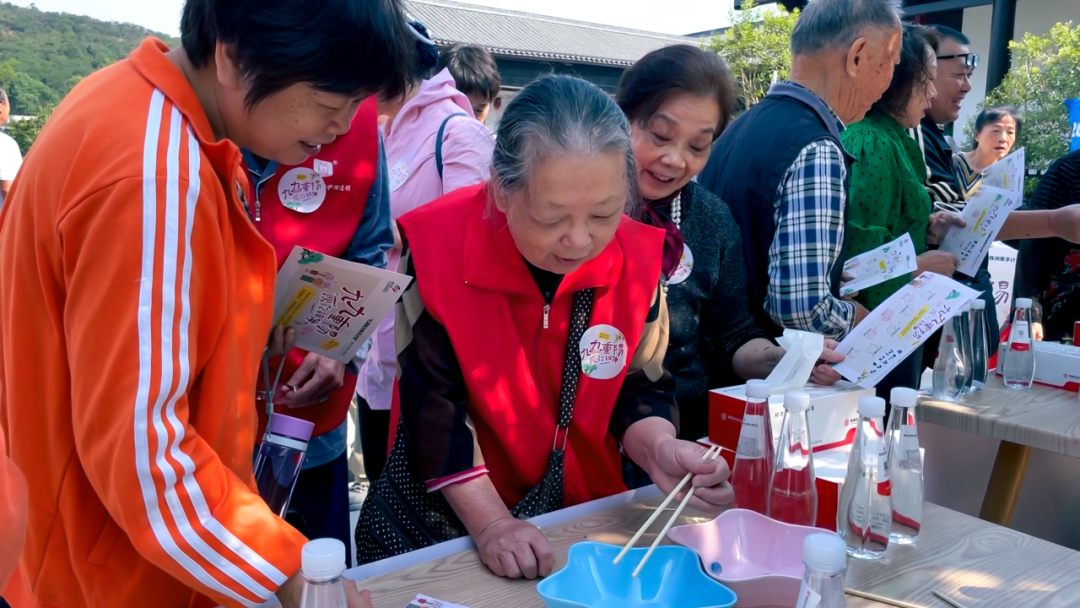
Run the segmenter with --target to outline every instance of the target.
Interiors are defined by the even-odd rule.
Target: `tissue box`
[[[1080,347],[1046,342],[1033,342],[1033,350],[1035,354],[1035,382],[1041,384],[1075,392],[1080,391]],[[1001,375],[1000,356],[997,374]],[[1002,349],[1007,348],[1007,344],[1003,344]]]
[[[860,396],[874,396],[874,390],[863,388],[844,380],[831,387],[807,385],[803,390],[810,394],[810,409],[808,413],[812,450],[817,452],[853,443],[858,421],[857,407]],[[709,440],[732,451],[737,448],[745,405],[745,385],[712,390],[709,396]],[[783,404],[783,395],[773,395],[769,402],[774,443],[778,442],[784,413]]]

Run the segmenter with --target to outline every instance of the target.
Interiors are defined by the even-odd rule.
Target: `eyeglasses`
[[[962,54],[940,55],[937,56],[938,61],[943,60],[959,58],[963,58],[965,66],[972,69],[977,68],[979,64],[979,55],[975,53],[964,53]]]

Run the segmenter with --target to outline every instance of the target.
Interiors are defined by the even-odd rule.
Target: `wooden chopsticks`
[[[672,502],[675,497],[689,482],[692,477],[692,473],[687,473],[680,482],[657,508],[649,518],[635,534],[613,561],[615,564],[619,563],[622,559],[659,517],[666,507]],[[694,489],[692,487],[675,510],[671,517],[652,544],[644,557],[633,573],[632,577],[637,577],[646,562],[690,501],[694,493]],[[702,460],[716,460],[720,453],[720,446],[712,446],[702,456]]]
[[[852,589],[846,589],[845,592],[849,595],[900,608],[925,608],[922,606],[906,602]],[[933,595],[945,602],[956,608],[967,608],[940,591],[934,590]]]

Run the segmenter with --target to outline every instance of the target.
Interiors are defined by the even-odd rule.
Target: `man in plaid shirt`
[[[858,122],[889,86],[900,51],[900,4],[898,0],[814,0],[802,11],[792,36],[792,68],[790,80],[773,85],[767,97],[740,117],[720,138],[699,181],[727,202],[741,228],[748,271],[751,307],[771,336],[780,336],[784,328],[801,329],[841,340],[868,312],[859,304],[838,298],[843,260],[848,158],[838,138],[846,123]]]

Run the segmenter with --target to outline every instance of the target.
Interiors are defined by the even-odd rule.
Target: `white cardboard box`
[[[1041,384],[1072,391],[1080,391],[1080,347],[1055,343],[1033,342],[1033,350],[1035,354],[1035,381]],[[1005,354],[1006,344],[1002,344],[998,359],[998,374],[1001,375],[1001,359]]]

